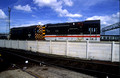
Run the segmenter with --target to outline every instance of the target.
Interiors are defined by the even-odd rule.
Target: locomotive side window
[[[93,32],[93,28],[89,28],[89,32]]]
[[[93,28],[91,28],[91,32],[93,32]]]
[[[89,28],[88,30],[90,33],[91,29],[91,28]]]
[[[93,32],[97,31],[96,30],[96,29],[95,27]]]
[[[97,28],[89,28],[88,31],[92,33],[93,33],[97,32]]]

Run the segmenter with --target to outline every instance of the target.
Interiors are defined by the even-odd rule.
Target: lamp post
[[[118,38],[119,44],[119,76],[120,74],[120,27],[119,29],[119,40]],[[120,0],[119,1],[119,13],[118,11],[119,16],[118,19],[119,17],[118,22],[119,20],[118,25],[120,26]]]
[[[9,30],[8,41],[10,38],[10,16],[11,8],[8,7],[9,17],[9,22],[8,20],[9,26]]]

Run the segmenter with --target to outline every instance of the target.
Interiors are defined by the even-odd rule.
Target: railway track
[[[18,69],[22,71],[23,72],[27,73],[28,74],[33,78],[33,77],[36,78],[42,78],[42,77],[35,73],[31,71],[25,70],[29,67],[31,67],[37,65],[35,66],[39,66],[37,64],[30,62],[30,63],[26,65],[26,64],[22,62],[24,60],[22,60],[18,63],[14,62],[13,64],[11,61],[4,59],[3,63],[4,62],[3,64],[1,61],[0,66],[3,66],[1,67],[0,68],[0,72],[4,71],[4,70],[8,71],[6,70],[12,70],[10,71],[14,70],[18,70]],[[4,69],[1,69],[2,68]],[[20,72],[19,71],[19,73],[20,73]],[[14,76],[13,75],[13,77],[14,77]],[[27,77],[27,76],[26,75],[26,77]]]
[[[22,51],[24,50],[16,50],[18,51],[11,49],[10,48],[9,53],[7,49],[2,49],[2,52],[5,58],[8,58],[6,57],[11,56],[7,59],[11,60],[10,59],[18,58],[19,56],[19,60],[23,60],[22,59],[31,61],[37,64],[41,64],[46,65],[55,66],[62,67],[72,70],[84,73],[97,77],[117,77],[115,78],[119,77],[118,78],[120,77],[119,72],[119,67],[118,65],[120,64],[116,63],[106,62],[99,61],[101,62],[96,61],[92,61],[76,59],[63,58],[53,57],[52,55],[48,57],[46,54],[34,53],[29,51],[23,52]],[[13,60],[10,61],[16,62],[16,59],[15,61]],[[8,55],[5,55],[6,54]]]
[[[30,75],[36,78],[42,78],[42,77],[35,73],[30,71],[24,70],[27,69],[23,67],[25,66],[22,67],[16,64],[12,64],[11,62],[11,65],[15,68],[22,70],[24,72],[25,72]]]

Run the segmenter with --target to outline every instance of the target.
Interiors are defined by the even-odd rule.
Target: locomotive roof
[[[21,29],[30,28],[34,28],[39,25],[32,25],[32,26],[20,27],[15,27],[10,29]]]
[[[60,23],[52,24],[46,24],[46,26],[51,26],[52,28],[53,25],[58,26],[58,25],[61,26],[69,26],[71,24],[72,25],[74,23],[84,23],[85,24],[90,23],[88,24],[96,23],[100,23],[100,20],[87,20],[85,21],[73,22]]]
[[[65,26],[70,26],[67,24],[80,23],[87,23],[85,24],[90,23],[88,24],[93,23],[100,23],[100,20],[87,20],[85,21],[73,22],[60,23],[52,24],[46,24],[46,26],[59,25],[60,26],[64,25]],[[33,26],[29,26],[23,27],[25,26],[21,27],[16,27],[10,29],[23,29],[30,28],[34,28],[39,25],[31,25]]]
[[[89,22],[90,23],[94,23],[92,22],[97,23],[99,23],[101,21],[99,20],[88,20],[84,21],[72,22],[60,23],[54,23],[57,24],[66,24],[77,23],[81,23],[79,22],[85,23]],[[51,23],[47,24],[45,25],[54,25]]]

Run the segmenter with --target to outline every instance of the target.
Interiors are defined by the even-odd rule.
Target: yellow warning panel
[[[44,26],[41,28],[46,28]]]
[[[1,53],[0,56],[2,56]]]
[[[39,25],[39,26],[36,27],[35,32],[36,30],[35,35],[35,39],[38,40],[45,40],[45,37],[43,37],[45,34],[45,27]]]
[[[44,32],[43,35],[45,34]]]
[[[44,29],[43,31],[45,31]]]

